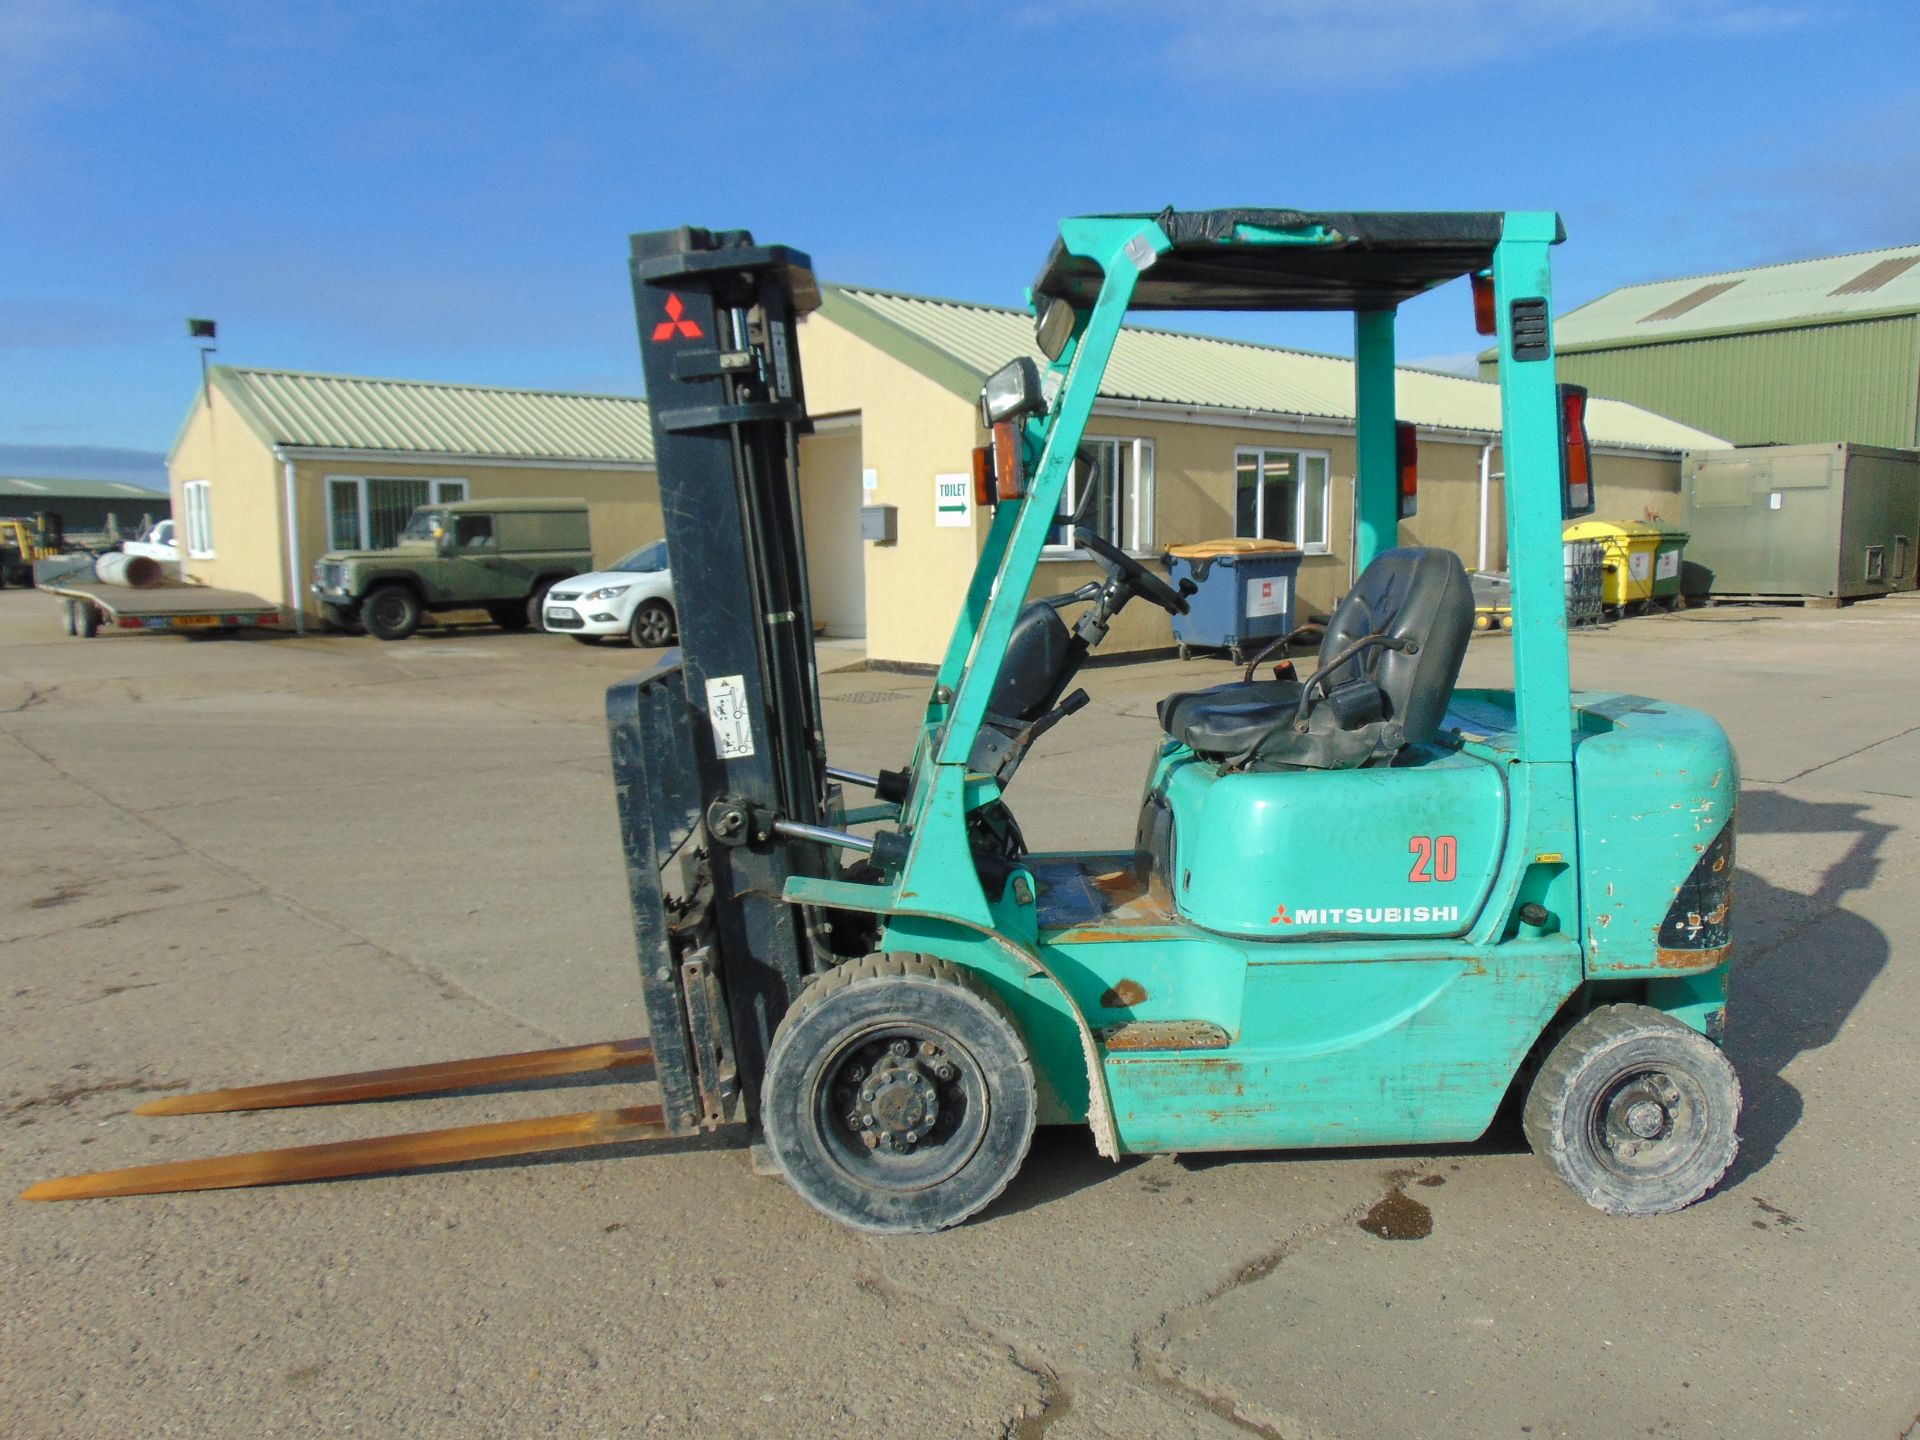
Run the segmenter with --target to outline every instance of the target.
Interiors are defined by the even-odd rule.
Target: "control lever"
[[[1027,724],[1015,737],[1015,742],[1008,751],[1010,757],[1021,757],[1039,737],[1063,720],[1086,706],[1091,699],[1083,688],[1077,688],[1052,708]],[[1003,770],[1007,768],[1003,762]]]

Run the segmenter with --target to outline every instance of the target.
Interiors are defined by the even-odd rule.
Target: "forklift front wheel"
[[[1729,1169],[1738,1148],[1737,1125],[1742,1097],[1737,1075],[1721,1050],[1696,1031],[1656,1009],[1631,1003],[1597,1007],[1572,1027],[1553,1049],[1533,1082],[1523,1112],[1523,1128],[1531,1146],[1577,1194],[1603,1212],[1647,1217],[1677,1211],[1705,1195]]]
[[[1035,1081],[1025,1043],[1001,1002],[980,980],[949,962],[915,955],[876,954],[829,971],[804,991],[781,1022],[768,1057],[760,1112],[768,1146],[788,1182],[810,1204],[842,1224],[871,1233],[926,1233],[958,1224],[987,1205],[1007,1186],[1028,1152],[1036,1121]]]

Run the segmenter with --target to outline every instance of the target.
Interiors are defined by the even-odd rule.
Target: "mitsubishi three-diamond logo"
[[[704,334],[695,321],[684,317],[685,307],[678,295],[670,293],[664,308],[668,318],[656,325],[651,334],[651,340],[656,343],[672,340],[677,336],[688,338],[700,338]]]

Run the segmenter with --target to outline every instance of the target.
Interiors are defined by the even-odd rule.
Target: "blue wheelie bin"
[[[1297,547],[1279,540],[1231,538],[1170,547],[1164,557],[1173,584],[1191,578],[1198,588],[1189,598],[1190,612],[1172,617],[1173,634],[1183,661],[1196,649],[1225,649],[1237,665],[1268,641],[1293,630],[1296,579],[1302,555]]]

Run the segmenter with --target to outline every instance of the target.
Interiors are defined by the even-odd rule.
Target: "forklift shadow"
[[[1738,825],[1740,833],[1850,836],[1845,852],[1824,870],[1811,894],[1775,886],[1750,870],[1738,870],[1735,890],[1736,944],[1729,984],[1727,1052],[1739,1074],[1744,1094],[1740,1153],[1720,1189],[1730,1189],[1765,1168],[1804,1113],[1804,1099],[1783,1072],[1800,1055],[1835,1043],[1848,1019],[1890,958],[1890,940],[1880,928],[1844,907],[1846,897],[1869,889],[1881,870],[1880,847],[1899,828],[1867,817],[1865,804],[1843,800],[1807,801],[1773,790],[1749,788],[1741,794]]]

